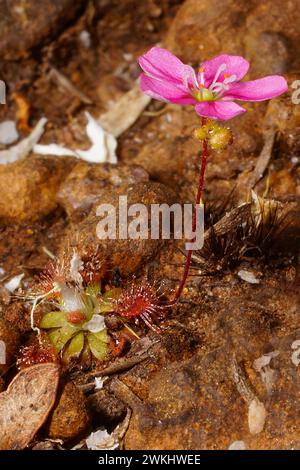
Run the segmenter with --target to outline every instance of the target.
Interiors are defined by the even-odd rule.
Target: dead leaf
[[[35,127],[32,131],[30,135],[25,138],[15,145],[7,149],[0,151],[0,164],[6,164],[15,162],[24,158],[31,152],[33,147],[39,140],[44,132],[44,128],[47,122],[47,118],[41,118],[38,122]]]
[[[25,96],[18,92],[14,92],[12,95],[17,105],[17,110],[16,115],[18,124],[18,128],[22,131],[26,133],[30,133],[31,129],[29,125],[29,121],[32,107],[31,103],[28,98],[25,97]]]
[[[59,378],[59,366],[56,364],[48,363],[46,364],[39,364],[23,370],[14,378],[6,391],[0,394],[0,450],[17,450],[24,449],[31,441],[37,432],[44,423],[55,402],[56,395]]]

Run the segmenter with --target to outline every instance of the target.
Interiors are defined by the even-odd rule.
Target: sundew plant
[[[206,165],[210,148],[220,151],[233,141],[230,129],[220,126],[219,121],[227,121],[246,112],[245,108],[236,103],[236,101],[262,101],[271,99],[280,95],[288,90],[287,81],[281,76],[277,75],[267,76],[256,80],[241,82],[249,68],[249,63],[244,57],[223,54],[202,63],[197,72],[189,65],[182,63],[177,57],[167,50],[159,47],[154,47],[138,59],[143,72],[140,77],[140,88],[146,94],[157,100],[180,105],[192,105],[197,113],[201,118],[201,127],[194,130],[194,136],[202,142],[202,155],[199,174],[198,187],[195,204],[199,205],[202,197]],[[189,272],[193,250],[188,250],[183,273],[181,281],[172,302],[176,303],[182,294]],[[195,233],[197,224],[195,207],[193,215],[192,232]]]

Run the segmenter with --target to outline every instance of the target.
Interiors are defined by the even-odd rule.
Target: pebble
[[[19,137],[18,130],[17,132],[16,123],[13,121],[9,120],[1,123],[0,124],[0,144],[7,145],[9,145],[17,141]]]

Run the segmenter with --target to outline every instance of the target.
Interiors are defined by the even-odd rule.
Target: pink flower
[[[223,54],[203,63],[199,69],[197,75],[192,67],[183,63],[175,56],[165,49],[154,47],[144,55],[139,58],[139,63],[144,73],[141,74],[140,81],[141,90],[153,98],[164,101],[182,105],[194,105],[197,113],[201,116],[221,120],[227,120],[247,111],[232,100],[253,101],[260,101],[267,100],[280,95],[288,90],[287,82],[282,76],[274,75],[247,82],[239,82],[247,73],[249,66],[249,62],[242,57]]]

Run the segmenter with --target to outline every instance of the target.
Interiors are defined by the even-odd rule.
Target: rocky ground
[[[46,423],[30,442],[32,448],[71,448],[103,425],[111,433],[118,431],[124,449],[299,449],[300,341],[299,321],[300,105],[292,104],[292,87],[289,93],[269,103],[245,104],[248,112],[229,123],[235,138],[233,144],[223,152],[211,152],[207,168],[205,194],[207,229],[215,224],[201,253],[195,257],[192,273],[181,300],[162,323],[163,333],[157,334],[142,326],[137,330],[141,340],[131,340],[131,347],[105,362],[82,368],[66,369],[61,377],[56,402]],[[42,116],[49,119],[41,143],[57,142],[72,148],[88,148],[84,111],[88,111],[96,118],[105,115],[134,88],[139,71],[136,59],[152,45],[160,43],[195,67],[203,60],[222,53],[244,55],[251,63],[250,78],[279,73],[286,77],[290,85],[298,78],[300,52],[299,13],[297,0],[282,3],[278,0],[201,0],[53,1],[44,0],[41,10],[38,1],[0,0],[0,27],[3,32],[0,42],[0,78],[7,83],[7,105],[0,105],[0,122],[9,119],[18,122],[19,136],[26,137]],[[0,340],[7,341],[10,367],[0,366],[0,390],[6,390],[17,371],[15,363],[21,345],[29,344],[34,335],[30,325],[30,303],[15,291],[12,295],[4,285],[13,277],[23,273],[22,295],[53,256],[60,257],[70,245],[82,254],[91,247],[102,252],[123,283],[134,276],[162,285],[167,297],[179,282],[184,260],[179,242],[117,240],[104,243],[97,238],[95,207],[101,202],[115,204],[119,194],[126,194],[130,202],[156,203],[194,200],[199,156],[199,143],[192,138],[193,129],[200,123],[193,109],[153,102],[136,112],[138,97],[129,101],[126,114],[133,124],[118,131],[118,113],[109,125],[118,140],[118,164],[96,164],[70,157],[43,156],[32,153],[24,159],[0,166],[0,268]],[[227,220],[225,214],[247,201],[249,212]],[[100,391],[94,390],[95,371],[108,377]],[[257,203],[251,202],[251,188],[261,197],[259,207],[261,220],[257,222]],[[245,225],[252,233],[247,241],[238,235]],[[262,176],[256,172],[257,161],[265,163]],[[0,157],[6,146],[0,143]]]

